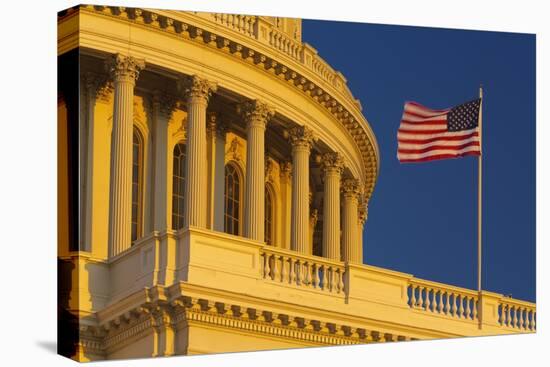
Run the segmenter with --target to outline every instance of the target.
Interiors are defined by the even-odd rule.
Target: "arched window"
[[[143,163],[143,139],[138,130],[134,127],[133,134],[132,168],[132,205],[131,228],[131,237],[132,241],[136,241],[140,235],[141,237],[142,223],[142,211]]]
[[[273,192],[270,187],[266,184],[265,193],[265,216],[264,221],[265,225],[264,232],[264,241],[269,245],[274,245],[274,197]]]
[[[175,145],[173,153],[173,178],[172,201],[172,229],[177,230],[183,228],[184,210],[184,188],[185,178],[184,174],[185,166],[185,146],[182,142]]]
[[[235,235],[239,235],[240,217],[240,177],[236,167],[232,164],[227,164],[225,167],[225,183],[224,206],[224,228],[226,233]]]

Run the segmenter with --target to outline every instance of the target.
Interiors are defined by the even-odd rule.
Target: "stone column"
[[[217,87],[215,83],[194,75],[181,80],[178,84],[180,91],[183,92],[186,98],[187,110],[187,148],[185,177],[184,228],[193,227],[206,228],[207,217],[206,208],[207,167],[205,163],[206,151],[206,110],[209,98],[212,92],[215,92]]]
[[[342,260],[355,263],[362,263],[361,252],[359,246],[361,246],[358,239],[358,221],[358,197],[360,192],[359,187],[359,181],[355,179],[347,179],[342,182],[342,190],[344,201],[343,212],[342,247]]]
[[[363,233],[364,225],[368,217],[368,207],[369,206],[365,205],[359,207],[358,216],[357,227],[358,225],[358,248],[359,254],[357,255],[361,262],[362,264],[363,258]]]
[[[130,56],[125,56],[117,54],[108,60],[106,66],[114,82],[114,102],[111,159],[110,188],[109,248],[111,256],[115,256],[131,246],[131,211],[132,189],[132,155],[133,133],[133,101],[135,84],[140,72],[145,66],[144,61],[136,59]]]
[[[292,186],[292,166],[291,162],[280,162],[280,177],[282,212],[281,218],[282,220],[281,247],[285,249],[290,249],[291,237],[291,220],[292,194],[291,184]]]
[[[303,253],[308,253],[309,233],[309,160],[310,152],[314,139],[312,131],[304,126],[292,128],[288,133],[292,147],[293,168],[292,181],[292,202],[291,225],[291,249]]]
[[[220,232],[224,232],[224,205],[225,183],[225,150],[227,126],[222,122],[224,121],[216,121],[215,142],[215,152],[214,183],[214,224],[213,229]]]
[[[265,143],[264,145],[266,125],[268,121],[274,114],[274,109],[264,103],[256,100],[246,102],[239,106],[238,110],[246,122],[247,134],[247,146],[245,194],[244,230],[243,231],[244,236],[256,241],[264,242],[265,196]]]
[[[171,201],[172,199],[168,187],[172,178],[168,176],[168,165],[172,163],[167,160],[171,153],[168,144],[168,126],[175,104],[175,99],[159,91],[155,91],[153,95],[152,102],[153,130],[153,158],[154,162],[153,185],[154,198],[153,211],[153,230],[158,231],[164,231],[172,228]]]
[[[323,257],[335,260],[340,261],[340,181],[344,166],[342,157],[338,152],[324,154],[321,161],[324,179],[323,221],[323,236],[322,243]]]

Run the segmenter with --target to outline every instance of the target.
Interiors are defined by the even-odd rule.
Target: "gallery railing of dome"
[[[313,48],[293,38],[269,25],[266,37],[270,46],[283,53],[295,60],[310,67],[317,75],[337,88],[341,88],[345,82],[340,74],[330,67],[323,59],[318,56]],[[217,13],[201,13],[201,16],[205,17],[217,23],[258,40],[261,39],[260,28],[258,25],[262,18],[257,16]],[[337,75],[341,79],[338,81]]]

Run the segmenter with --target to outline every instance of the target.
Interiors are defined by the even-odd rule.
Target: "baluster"
[[[306,286],[310,286],[311,282],[310,263],[311,262],[307,261],[304,264],[304,282]]]
[[[300,286],[303,284],[303,277],[302,262],[300,259],[296,259],[295,264],[296,271],[297,285]]]
[[[518,310],[517,306],[513,306],[513,316],[512,327],[517,328],[518,326]]]
[[[512,319],[511,316],[511,311],[512,313],[511,307],[510,305],[506,305],[506,325],[507,327],[511,326]]]
[[[415,291],[415,287],[416,286],[413,285],[409,286],[411,290],[410,305],[410,307],[414,308],[416,301]]]
[[[287,282],[288,273],[286,263],[287,265],[287,259],[284,257],[286,256],[281,255],[281,282]]]
[[[520,307],[520,328],[525,330],[527,329],[526,322],[526,308],[522,307],[521,309]]]
[[[535,330],[536,330],[536,310],[533,310],[532,326],[532,329]]]
[[[499,322],[501,326],[505,326],[506,318],[506,306],[505,304],[501,304],[500,307],[500,315]]]
[[[289,257],[289,272],[290,272],[289,276],[289,280],[290,284],[295,284],[296,278],[294,262],[294,259],[291,257]]]
[[[450,301],[449,296],[450,298],[449,292],[445,291],[445,314],[447,314],[448,315],[450,311]]]
[[[535,319],[536,317],[536,312],[535,310],[531,310],[531,315],[530,328],[532,331],[536,331]]]
[[[423,287],[421,286],[417,286],[418,293],[417,294],[417,301],[416,305],[417,307],[422,308],[423,302]]]
[[[338,290],[338,284],[337,273],[337,269],[333,266],[331,266],[331,291],[333,292],[337,292]]]
[[[319,277],[318,273],[319,271],[319,267],[317,264],[313,263],[312,266],[312,286],[315,290],[316,289],[319,287]]]
[[[456,293],[452,293],[452,300],[453,298],[452,304],[451,315],[455,317],[457,316],[457,297]]]
[[[477,299],[474,297],[472,297],[472,319],[475,320],[477,319],[477,306],[478,308]]]
[[[266,278],[270,277],[270,261],[271,255],[267,253],[264,256],[264,278]]]
[[[438,290],[437,293],[438,298],[437,309],[437,310],[440,315],[443,311],[443,292],[442,290]]]
[[[459,304],[458,317],[460,318],[464,317],[464,297],[463,295],[459,295]]]
[[[338,273],[339,285],[339,290],[340,292],[344,292],[344,282],[343,269],[339,269]]]
[[[433,289],[426,287],[425,296],[426,294],[425,305],[425,309],[426,311],[430,311],[431,304],[430,299],[430,295]]]
[[[273,279],[276,281],[280,281],[279,261],[279,259],[282,257],[278,255],[274,255],[273,258],[273,269],[272,267],[273,273]]]

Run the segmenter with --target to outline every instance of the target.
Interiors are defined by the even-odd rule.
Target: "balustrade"
[[[339,294],[343,294],[346,290],[345,277],[345,268],[342,263],[329,261],[321,258],[314,258],[311,256],[301,256],[297,253],[292,253],[278,249],[264,248],[261,252],[262,278],[279,283],[299,287]]]
[[[477,292],[471,290],[455,287],[439,285],[437,283],[413,279],[408,286],[408,303],[409,307],[454,318],[468,320],[478,320],[478,296]]]
[[[509,298],[505,298],[499,302],[498,312],[499,316],[499,324],[503,327],[528,331],[536,331],[536,310],[535,305],[515,300]]]

